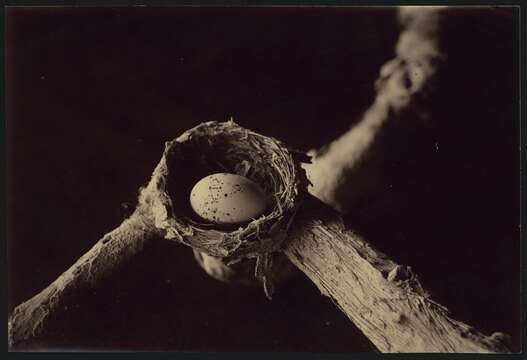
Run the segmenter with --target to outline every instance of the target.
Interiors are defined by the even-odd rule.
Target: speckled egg
[[[249,221],[262,215],[266,209],[268,204],[266,195],[258,184],[247,178],[239,175],[227,173],[217,173],[208,176],[200,180],[193,188],[190,195],[190,204],[195,213],[203,219],[214,224],[225,225],[239,225]]]

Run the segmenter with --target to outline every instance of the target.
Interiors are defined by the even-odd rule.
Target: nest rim
[[[202,123],[186,131],[175,139],[166,143],[163,155],[153,174],[149,185],[155,226],[164,232],[164,238],[178,241],[210,256],[222,258],[228,262],[232,263],[249,258],[257,258],[263,254],[279,251],[296,212],[307,194],[308,181],[305,171],[299,163],[309,161],[307,155],[303,152],[292,149],[279,140],[256,133],[237,124],[232,119],[225,122],[213,121]],[[246,162],[240,167],[230,169],[232,173],[244,176],[259,183],[267,194],[272,190],[274,201],[269,210],[258,218],[232,229],[223,229],[195,221],[178,206],[181,202],[181,197],[175,201],[173,192],[177,186],[176,178],[185,179],[185,174],[179,176],[178,161],[186,161],[185,155],[191,159],[198,154],[210,156],[217,155],[219,147],[224,150],[223,156],[233,156],[226,163],[234,167],[242,157]],[[254,173],[243,171],[248,162]],[[203,161],[208,161],[205,156]]]

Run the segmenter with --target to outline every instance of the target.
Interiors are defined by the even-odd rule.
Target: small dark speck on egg
[[[229,195],[226,193],[225,192],[224,197],[227,197]]]

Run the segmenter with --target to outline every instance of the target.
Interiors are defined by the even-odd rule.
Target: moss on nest
[[[243,259],[256,258],[256,273],[258,277],[266,277],[265,273],[271,265],[272,259],[269,254],[280,249],[280,245],[286,236],[287,230],[299,205],[307,192],[307,179],[304,171],[300,166],[300,162],[308,159],[305,154],[291,149],[278,140],[255,133],[238,125],[231,120],[226,122],[211,122],[203,123],[187,131],[173,141],[167,142],[163,156],[153,175],[150,192],[156,227],[164,231],[166,238],[176,240],[214,257],[224,258],[226,263],[234,263]],[[259,184],[266,193],[273,199],[272,205],[266,213],[244,225],[236,228],[221,228],[216,225],[204,223],[191,210],[189,200],[190,191],[194,184],[202,178],[215,172],[227,172],[245,176]]]

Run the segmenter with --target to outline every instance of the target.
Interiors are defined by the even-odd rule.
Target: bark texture
[[[75,306],[75,299],[78,295],[95,288],[118,268],[130,260],[142,250],[146,242],[156,236],[157,232],[153,225],[152,218],[144,206],[140,206],[133,214],[118,227],[104,236],[87,252],[45,289],[30,299],[15,308],[8,321],[8,341],[11,348],[47,335],[47,331],[52,330],[53,326],[49,325],[62,309]]]
[[[289,259],[311,279],[363,332],[381,352],[508,352],[508,335],[497,332],[488,337],[466,324],[451,318],[447,309],[431,300],[410,267],[397,264],[371,246],[361,237],[350,230],[333,210],[312,198],[298,213],[285,252]],[[394,132],[405,127],[417,127],[419,121],[426,121],[429,116],[427,102],[434,90],[434,83],[445,57],[440,48],[440,22],[452,10],[441,7],[402,7],[399,11],[399,18],[404,27],[396,46],[396,57],[382,66],[377,83],[377,96],[360,121],[347,132],[323,148],[311,151],[313,162],[304,166],[311,182],[310,193],[339,212],[347,213],[361,208],[361,204],[370,202],[383,183],[383,157],[387,155],[383,145],[386,136],[393,136]]]
[[[382,253],[371,246],[343,222],[338,213],[312,196],[297,214],[284,250],[289,259],[315,283],[322,293],[330,298],[355,324],[381,352],[460,352],[467,353],[508,352],[508,336],[498,332],[485,336],[466,324],[451,318],[447,309],[432,300],[423,288],[417,277],[408,266],[398,265]]]

